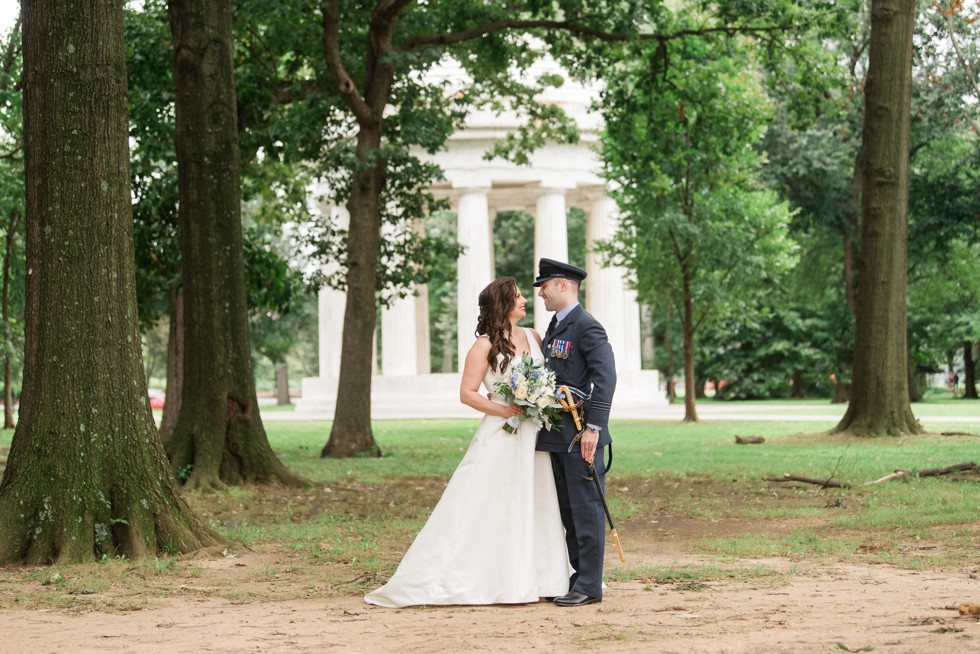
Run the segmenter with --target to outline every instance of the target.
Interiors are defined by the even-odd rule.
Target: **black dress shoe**
[[[555,598],[554,602],[557,606],[566,607],[582,606],[601,602],[601,598],[596,598],[575,591],[571,591],[565,595]]]

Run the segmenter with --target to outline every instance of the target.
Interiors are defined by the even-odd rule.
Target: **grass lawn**
[[[873,486],[862,485],[898,469],[915,470],[980,460],[980,437],[930,435],[894,439],[850,440],[824,434],[834,423],[735,422],[691,424],[614,421],[615,458],[608,480],[610,503],[621,533],[661,539],[649,526],[687,520],[704,525],[694,531],[690,551],[726,557],[779,557],[877,560],[911,568],[959,563],[976,557],[980,508],[980,476],[972,472],[952,477],[896,480]],[[317,456],[329,433],[329,423],[267,423],[271,440],[285,463],[316,483],[349,489],[345,511],[300,520],[293,538],[286,524],[269,525],[278,538],[320,541],[345,537],[347,545],[335,549],[345,560],[361,560],[365,571],[389,572],[421,525],[467,446],[478,422],[465,420],[376,421],[375,433],[384,457],[325,460]],[[835,478],[854,485],[846,490],[762,481],[764,476],[778,476],[785,472],[822,479]],[[223,523],[228,536],[260,541],[273,534],[250,525]],[[761,435],[767,439],[764,445],[735,446],[734,435]],[[943,430],[977,431],[977,425],[942,423]]]
[[[614,421],[615,457],[606,485],[610,505],[627,552],[664,551],[707,557],[712,563],[696,566],[649,566],[642,561],[609,567],[610,580],[646,579],[695,587],[713,579],[764,579],[777,576],[764,559],[781,558],[801,565],[841,562],[888,563],[908,569],[955,566],[977,560],[980,531],[980,476],[974,472],[938,478],[907,478],[870,486],[862,485],[898,469],[915,470],[980,460],[980,437],[928,435],[901,438],[855,439],[826,435],[834,420],[825,423],[725,422],[694,424]],[[362,593],[388,577],[433,507],[478,426],[475,420],[376,421],[375,434],[384,455],[380,458],[322,459],[318,456],[330,432],[327,422],[265,422],[271,443],[285,464],[314,483],[310,488],[244,487],[217,493],[190,493],[189,502],[212,526],[234,543],[228,552],[275,547],[288,553],[290,574],[323,581],[325,592]],[[199,568],[164,557],[152,562],[117,562],[98,571],[74,568],[24,573],[48,580],[58,575],[75,581],[63,588],[60,581],[45,584],[43,595],[30,601],[48,605],[70,601],[79,584],[125,586],[160,578],[159,594],[167,580],[199,573]],[[763,478],[787,472],[822,479],[834,478],[853,484],[850,489],[824,489],[811,485],[765,482]],[[927,429],[978,432],[978,423],[928,423]],[[745,446],[734,444],[735,435],[764,435],[765,444]],[[0,432],[0,465],[4,464],[12,432]]]

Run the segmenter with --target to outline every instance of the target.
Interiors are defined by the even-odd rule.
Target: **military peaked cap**
[[[586,271],[576,266],[566,263],[546,258],[541,258],[539,262],[539,275],[532,285],[536,287],[553,278],[561,278],[580,283],[584,280],[587,275]]]

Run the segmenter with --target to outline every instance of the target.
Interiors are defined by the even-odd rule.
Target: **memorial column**
[[[491,254],[493,245],[488,203],[489,187],[462,189],[457,206],[457,231],[459,244],[465,248],[457,263],[457,370],[462,371],[466,355],[474,341],[474,332],[479,312],[478,298],[480,293],[494,277]]]

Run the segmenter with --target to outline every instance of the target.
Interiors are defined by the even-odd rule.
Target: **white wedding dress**
[[[514,435],[503,430],[504,418],[486,414],[436,507],[387,584],[365,596],[366,603],[393,608],[418,605],[476,605],[538,602],[539,598],[564,595],[568,590],[570,570],[549,454],[535,451],[537,429],[531,421],[522,422]],[[527,333],[533,357],[539,364],[544,358],[532,334]],[[503,375],[488,371],[483,383],[489,391]]]

